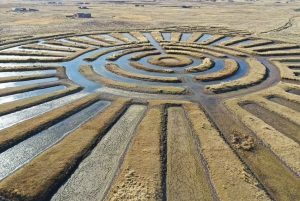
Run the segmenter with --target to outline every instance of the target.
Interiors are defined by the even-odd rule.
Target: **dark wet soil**
[[[243,106],[242,107],[259,118],[263,120],[263,121],[271,126],[288,137],[292,139],[298,143],[300,143],[300,126],[293,122],[277,114],[272,112],[261,106],[255,103],[251,103]]]

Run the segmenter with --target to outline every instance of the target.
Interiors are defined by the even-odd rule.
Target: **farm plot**
[[[300,196],[300,108],[300,57],[298,44],[249,37],[230,30],[222,31],[213,28],[193,29],[182,27],[177,29],[173,27],[165,30],[119,30],[115,32],[98,32],[49,36],[45,38],[29,38],[0,46],[0,200],[23,200],[27,201],[44,200],[230,200],[297,200]]]

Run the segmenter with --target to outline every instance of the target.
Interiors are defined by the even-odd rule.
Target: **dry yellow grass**
[[[223,58],[227,57],[225,55],[217,52],[211,51],[201,48],[196,48],[184,46],[180,46],[180,44],[172,45],[174,44],[164,43],[162,44],[164,49],[166,49],[166,51],[178,50],[183,51],[197,52],[210,55],[216,57]]]
[[[81,88],[83,87],[76,85],[61,90],[44,94],[40,95],[30,98],[23,99],[7,103],[2,104],[0,110],[0,115],[2,115],[14,112],[23,109],[52,100],[57,98],[62,97],[69,94],[74,93],[83,89]]]
[[[50,40],[45,41],[46,44],[50,44],[62,46],[69,47],[79,48],[84,49],[89,48],[87,47],[89,46],[80,44],[69,42],[63,42],[58,40],[52,39]]]
[[[84,44],[96,46],[103,47],[101,46],[106,46],[104,45],[103,44],[103,43],[92,40],[84,39],[86,38],[74,37],[73,37],[66,38],[70,41],[77,42]]]
[[[188,123],[186,119],[182,108],[178,107],[169,107],[168,110],[167,135],[167,190],[166,194],[167,196],[167,200],[181,201],[182,200],[213,200],[209,187],[206,176],[200,161],[191,132]]]
[[[99,40],[99,41],[103,42],[113,45],[121,44],[120,43],[116,41],[105,37],[100,35],[88,35],[86,36],[95,40]]]
[[[19,46],[24,45],[35,43],[36,43],[40,42],[36,40],[25,40],[24,42],[20,42],[16,43],[18,42],[13,42],[12,44],[2,45],[0,47],[0,51],[3,50],[8,49],[10,48]]]
[[[14,66],[8,67],[10,66],[4,67],[0,67],[0,72],[6,72],[23,71],[27,71],[44,70],[56,70],[58,71],[60,69],[65,69],[65,67],[61,66],[56,66],[48,65],[50,66],[42,65],[33,65],[31,66]]]
[[[146,43],[150,41],[140,32],[134,31],[129,33],[131,34],[129,35],[131,35],[136,38],[137,38],[139,42],[141,42]]]
[[[152,31],[154,32],[151,32],[152,37],[158,42],[160,42],[164,40],[162,35],[161,32],[157,31]]]
[[[274,42],[269,40],[265,40],[259,39],[261,40],[256,40],[248,42],[249,43],[235,45],[235,47],[244,48],[250,48],[258,46],[267,45],[272,43]]]
[[[38,84],[29,84],[21,86],[13,87],[9,87],[2,89],[0,89],[0,96],[5,96],[20,93],[31,91],[35,90],[40,89],[51,87],[62,85],[60,81],[55,81],[57,82],[53,82],[46,84],[42,85]]]
[[[224,49],[231,50],[235,52],[239,52],[244,53],[251,55],[257,55],[258,53],[254,51],[250,50],[246,48],[241,48],[237,46],[225,46],[217,44],[213,46],[215,47],[219,47]],[[241,55],[244,56],[246,55]]]
[[[23,48],[28,49],[41,50],[45,50],[56,51],[71,52],[75,52],[75,50],[70,48],[58,47],[49,46],[45,45],[31,44],[27,45],[24,45],[20,47]]]
[[[151,50],[155,50],[156,49],[152,46],[144,46],[142,47],[131,49],[124,50],[114,54],[106,58],[106,60],[110,61],[114,61],[125,55],[132,53],[138,52]]]
[[[174,50],[170,49],[172,50],[165,50],[166,53],[171,54],[175,54],[182,55],[180,54],[187,55],[188,55],[195,58],[202,59],[206,57],[202,54],[196,52],[181,50]]]
[[[110,33],[109,35],[126,43],[132,43],[137,41],[134,41],[127,37],[121,33]]]
[[[100,51],[90,55],[85,58],[84,59],[84,60],[89,61],[93,61],[99,58],[99,57],[109,53],[112,52],[125,49],[134,48],[142,47],[142,46],[146,44],[133,44],[131,45],[124,45],[116,47],[115,47],[108,49]]]
[[[178,78],[176,77],[166,77],[154,76],[139,74],[127,71],[121,68],[116,64],[112,63],[107,63],[109,64],[105,64],[105,68],[109,71],[122,76],[135,79],[148,81],[155,82],[175,83],[183,82]]]
[[[226,46],[234,44],[240,42],[250,39],[247,37],[235,37],[233,38],[232,38],[228,40],[224,41],[220,43],[217,44],[220,46]]]
[[[299,49],[296,49],[292,50],[276,50],[272,51],[260,52],[256,53],[262,56],[285,56],[296,55],[300,55],[300,51]]]
[[[199,80],[205,82],[217,80],[223,79],[228,77],[234,74],[238,71],[239,67],[239,64],[234,60],[230,59],[226,59],[224,62],[224,68],[223,68],[219,71],[212,73],[201,75],[195,76],[194,78],[195,80]]]
[[[225,37],[224,35],[214,35],[210,37],[211,38],[205,39],[206,40],[200,42],[199,44],[204,45],[208,45],[217,41]]]
[[[246,200],[250,201],[257,200],[270,200],[264,191],[258,187],[258,181],[249,173],[244,165],[235,154],[227,143],[223,139],[197,104],[193,103],[185,103],[183,106],[195,132],[201,143],[201,152],[206,160],[212,181],[215,187],[220,200]]]
[[[192,47],[201,48],[209,50],[223,53],[235,56],[239,56],[242,57],[247,56],[246,54],[236,51],[227,49],[227,48],[220,47],[200,45],[196,43],[192,43],[190,44],[185,45],[184,43],[184,46]]]
[[[21,81],[31,80],[38,79],[48,78],[52,77],[56,77],[56,74],[33,74],[33,75],[17,76],[1,77],[0,78],[0,83],[10,82]]]
[[[98,100],[98,95],[91,95],[86,97],[85,97],[73,102],[66,105],[32,118],[24,121],[2,130],[0,130],[0,150],[3,150],[33,135],[42,130],[51,126],[65,118],[77,112],[90,105]]]
[[[129,60],[137,61],[144,57],[152,55],[157,55],[161,54],[159,51],[155,50],[153,51],[149,51],[138,53],[130,57]]]
[[[32,160],[16,172],[12,174],[0,183],[0,194],[10,199],[15,199],[31,201],[38,200],[42,200],[48,197],[48,195],[59,183],[63,181],[73,168],[81,161],[96,142],[103,137],[105,131],[112,121],[114,121],[131,99],[120,98],[114,102],[106,109],[84,124],[71,133],[58,143],[45,151]]]
[[[199,32],[193,32],[189,38],[187,40],[188,43],[197,41],[201,36],[202,38],[203,33]]]
[[[300,62],[300,57],[281,57],[275,58],[277,57],[273,58],[275,57],[271,58],[268,60],[273,61],[288,62]]]
[[[261,82],[265,79],[267,74],[266,67],[260,62],[254,58],[247,58],[246,61],[247,62],[249,66],[249,70],[246,76],[243,77],[238,79],[227,82],[224,82],[217,84],[206,86],[205,88],[215,93],[221,93],[229,91],[236,90],[247,87],[252,86]]]
[[[144,92],[155,93],[176,94],[187,94],[188,92],[187,88],[181,87],[177,87],[157,86],[148,86],[123,82],[118,81],[108,78],[102,76],[98,74],[94,71],[93,70],[92,66],[88,65],[82,65],[80,66],[79,67],[79,71],[87,78],[98,83],[115,88],[127,90],[131,91]]]
[[[271,62],[279,69],[281,78],[283,79],[292,80],[300,81],[300,76],[298,76],[295,74],[296,70],[290,69],[286,64],[276,61]]]
[[[200,72],[205,71],[213,67],[215,63],[211,58],[205,58],[201,64],[199,65],[190,67],[185,69],[185,71],[194,73],[195,72]]]
[[[171,41],[176,42],[180,41],[182,34],[181,32],[171,32]]]
[[[6,51],[2,51],[1,50],[0,55],[11,55],[16,56],[14,55],[19,56],[44,56],[59,57],[63,57],[67,55],[67,54],[56,53],[50,52],[31,51],[19,50],[4,50]]]
[[[71,54],[67,54],[66,56],[62,57],[33,57],[21,58],[23,57],[17,58],[2,58],[1,57],[0,62],[5,63],[9,63],[13,62],[18,63],[34,62],[32,63],[39,62],[63,62],[70,61],[84,54],[97,49],[97,48],[92,47],[88,47],[88,48],[76,51],[75,53]]]
[[[148,58],[148,62],[154,65],[156,65],[166,67],[180,67],[188,65],[194,63],[192,62],[194,61],[189,58],[181,55],[171,54],[165,54],[163,55],[158,55],[154,56],[149,59]],[[165,59],[170,59],[173,61],[165,61]]]
[[[163,112],[161,108],[151,108],[149,110],[137,129],[136,135],[133,140],[125,157],[122,165],[111,187],[105,200],[120,200],[124,198],[132,200],[161,200],[162,196],[162,192],[161,185],[162,185],[161,176],[162,169],[161,164],[161,158],[160,154],[161,150],[161,144],[160,142],[162,130]],[[151,133],[148,133],[150,129]]]
[[[143,14],[145,13],[143,13],[140,15],[132,14],[123,14],[112,17],[115,19],[124,21],[122,20],[126,19],[125,20],[142,21],[150,21],[152,19],[151,16],[141,15]]]
[[[151,68],[140,63],[135,61],[133,61],[129,63],[131,66],[140,70],[142,70],[150,72],[166,73],[173,73],[175,72],[171,69],[159,69]]]
[[[271,149],[274,152],[279,156],[281,160],[285,161],[294,171],[300,173],[300,166],[298,162],[300,159],[300,148],[299,143],[296,142],[288,136],[285,135],[266,123],[264,121],[241,107],[240,104],[251,101],[256,103],[269,110],[280,115],[290,120],[299,124],[300,123],[299,112],[296,111],[288,107],[269,101],[266,97],[274,96],[275,97],[280,97],[291,102],[300,103],[298,96],[287,92],[285,92],[291,89],[300,89],[298,85],[285,83],[281,82],[275,86],[265,90],[258,92],[236,99],[231,99],[226,102],[226,106],[232,110],[238,117],[266,143]]]
[[[262,52],[276,50],[290,49],[295,48],[299,48],[299,45],[297,44],[290,44],[284,43],[282,44],[276,44],[269,46],[261,46],[249,48],[249,49],[253,51]]]

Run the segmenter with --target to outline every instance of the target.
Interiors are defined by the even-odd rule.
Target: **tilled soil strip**
[[[168,109],[167,139],[167,200],[173,201],[192,200],[213,200],[210,194],[210,191],[205,177],[199,161],[195,151],[194,143],[186,120],[184,117],[183,109],[179,107],[172,107]]]
[[[31,137],[14,146],[6,151],[0,154],[0,181],[6,177],[13,172],[47,149],[55,144],[65,137],[82,124],[95,116],[99,112],[109,105],[109,102],[105,101],[100,101],[90,106],[58,123],[47,129],[42,131]]]
[[[162,200],[162,189],[160,188],[162,184],[161,175],[162,170],[160,152],[160,141],[162,129],[163,111],[161,108],[151,108],[147,113],[137,129],[137,133],[124,159],[123,163],[115,180],[105,200],[118,200],[122,199],[133,200],[142,200],[146,198],[148,200]]]
[[[14,200],[16,199],[30,201],[43,200],[50,197],[49,196],[67,177],[77,166],[82,159],[86,156],[94,145],[103,137],[110,125],[114,123],[116,120],[123,112],[130,100],[125,98],[119,98],[107,108],[86,123],[81,126],[71,133],[61,141],[39,155],[28,163],[22,168],[8,177],[0,183],[0,194],[5,197]],[[113,147],[114,148],[119,147],[117,146]],[[86,198],[82,200],[87,200]]]
[[[77,200],[102,200],[101,198],[109,186],[119,165],[128,144],[134,133],[136,127],[145,110],[146,106],[139,105],[135,105],[130,107],[125,113],[103,138],[99,144],[95,147],[90,155],[80,164],[78,168],[66,182],[51,199],[53,201],[61,200],[65,201],[70,200],[70,201]]]
[[[230,147],[219,134],[217,130],[212,126],[205,114],[199,107],[197,104],[193,103],[183,104],[183,106],[191,123],[194,131],[200,142],[201,151],[205,159],[206,159],[212,181],[221,200],[241,200],[245,201],[264,200],[270,200],[264,191],[265,190],[260,189],[257,181],[245,167],[235,154]]]

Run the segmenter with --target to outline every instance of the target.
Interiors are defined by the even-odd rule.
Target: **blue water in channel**
[[[35,157],[61,140],[81,125],[86,122],[110,104],[110,102],[106,101],[99,101],[62,121],[45,130],[44,130],[33,136],[23,141],[15,146],[0,154],[0,181],[6,177],[27,163]]]
[[[41,89],[35,90],[27,92],[21,93],[16,94],[2,97],[0,97],[0,104],[1,104],[18,100],[32,97],[52,92],[63,89],[66,87],[64,86],[54,86],[56,87],[52,87]]]

